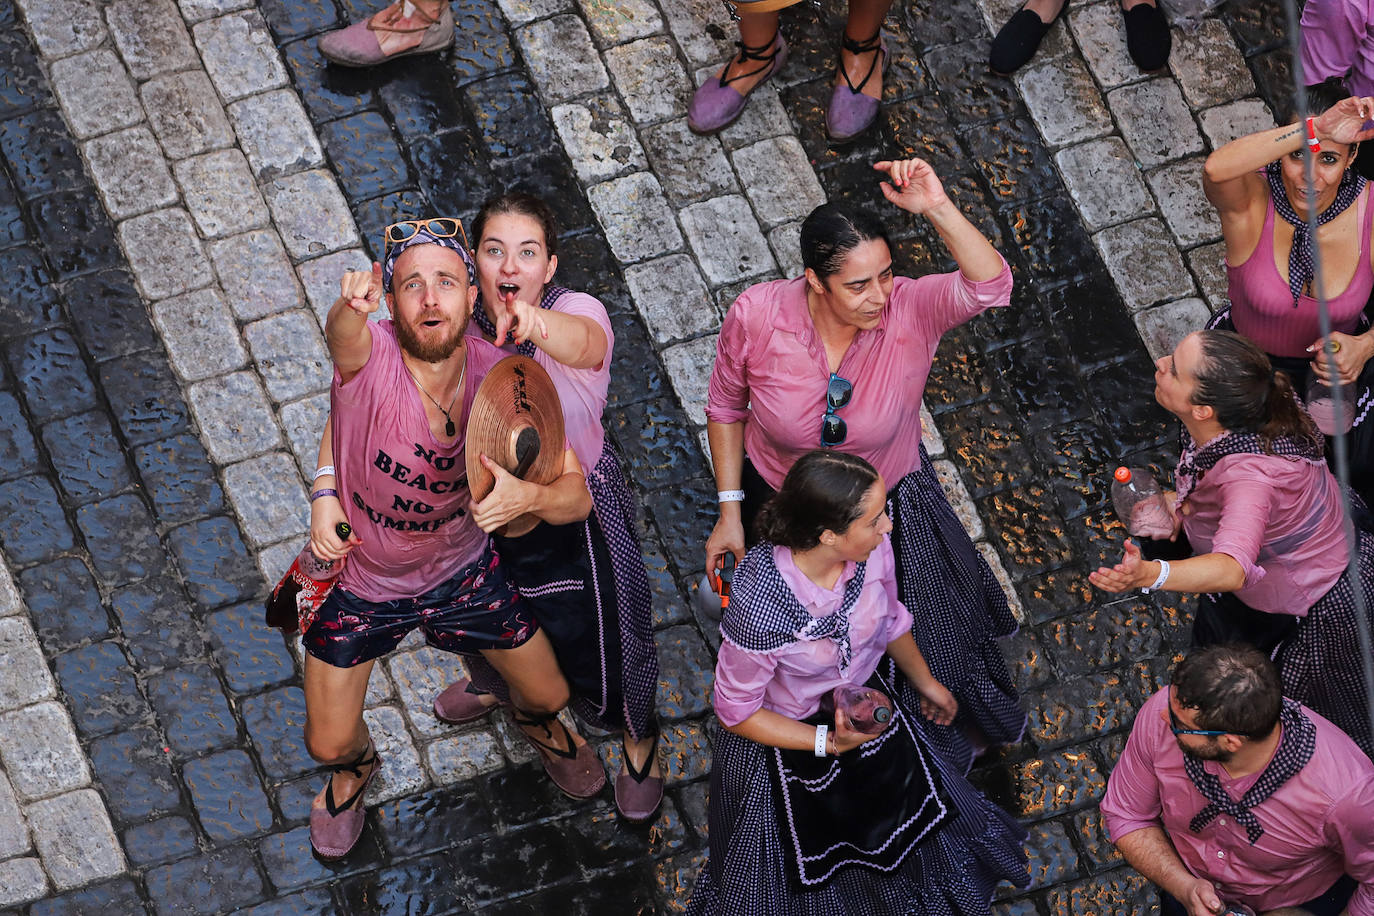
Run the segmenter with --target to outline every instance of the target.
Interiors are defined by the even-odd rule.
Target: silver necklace
[[[448,438],[453,438],[456,434],[456,425],[451,415],[451,411],[461,391],[466,368],[466,356],[460,371],[460,375],[454,397],[451,401],[449,407],[445,408],[427,391],[414,374],[403,362],[404,367],[421,392],[442,412],[446,419],[445,434]]]

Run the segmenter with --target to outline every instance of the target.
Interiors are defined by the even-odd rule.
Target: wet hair
[[[1338,77],[1331,77],[1321,83],[1309,86],[1306,90],[1306,99],[1309,114],[1314,116],[1324,112],[1341,101],[1352,96],[1343,83]]]
[[[1201,354],[1196,373],[1196,386],[1191,399],[1194,404],[1211,407],[1218,422],[1224,429],[1235,432],[1257,433],[1267,449],[1274,439],[1287,436],[1316,440],[1317,432],[1309,416],[1299,405],[1291,381],[1285,372],[1274,370],[1266,354],[1245,337],[1230,331],[1212,329],[1198,332]]]
[[[826,449],[817,449],[804,454],[790,469],[777,493],[761,508],[756,524],[762,539],[795,550],[807,550],[817,545],[826,529],[842,535],[863,513],[863,497],[879,478],[878,472],[862,457]]]
[[[547,203],[538,197],[522,191],[510,191],[489,198],[480,209],[472,224],[472,243],[475,248],[480,245],[488,219],[497,215],[510,214],[528,217],[539,223],[544,236],[544,245],[547,256],[552,257],[557,253],[558,228],[554,213]]]
[[[800,233],[800,245],[804,267],[813,271],[824,281],[831,275],[841,270],[847,255],[865,241],[879,239],[892,248],[886,227],[876,216],[843,202],[830,202],[817,207],[803,222]]]
[[[1197,726],[1203,730],[1219,730],[1254,739],[1261,739],[1270,735],[1278,722],[1282,706],[1282,689],[1277,667],[1267,656],[1250,646],[1234,645],[1214,645],[1192,651],[1176,664],[1171,679],[1180,706],[1196,710]]]

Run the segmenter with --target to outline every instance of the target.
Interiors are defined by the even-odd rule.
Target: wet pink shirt
[[[1311,86],[1333,77],[1341,78],[1350,94],[1362,97],[1374,95],[1374,0],[1308,0],[1301,17],[1301,49],[1305,80]]]
[[[890,535],[885,537],[868,559],[862,589],[849,615],[851,660],[846,671],[840,672],[838,647],[833,639],[799,640],[772,652],[752,652],[724,639],[721,644],[715,673],[714,708],[722,724],[735,726],[763,708],[800,721],[817,711],[821,697],[841,684],[862,684],[874,673],[889,643],[911,630],[912,615],[899,601]],[[825,617],[838,608],[846,586],[858,566],[848,562],[832,590],[813,583],[797,567],[788,548],[773,546],[773,558],[785,583],[813,617]]]
[[[1253,810],[1266,831],[1252,847],[1243,828],[1223,815],[1195,834],[1187,827],[1191,819],[1208,804],[1185,773],[1182,753],[1167,724],[1168,688],[1155,693],[1141,708],[1125,748],[1114,769],[1100,807],[1112,841],[1146,827],[1162,827],[1191,874],[1213,880],[1224,900],[1244,902],[1259,912],[1297,904],[1317,898],[1346,873],[1360,883],[1348,906],[1351,916],[1374,916],[1374,764],[1345,733],[1321,716],[1303,707],[1316,728],[1316,751],[1306,766]],[[1216,776],[1231,797],[1239,800],[1260,776],[1259,772],[1234,780],[1219,762],[1205,761],[1203,769]]]
[[[342,587],[368,601],[378,602],[418,596],[442,583],[480,556],[488,537],[471,521],[464,452],[464,432],[473,395],[489,369],[505,355],[485,341],[466,338],[468,351],[462,403],[452,413],[460,435],[449,445],[441,444],[431,432],[420,394],[404,365],[391,320],[370,323],[372,350],[367,362],[355,376],[344,383],[336,369],[332,390],[333,450],[339,492],[348,520],[363,542],[350,553],[339,581]]]
[[[1267,455],[1236,454],[1223,457],[1203,478],[1184,503],[1193,513],[1184,515],[1183,527],[1196,554],[1222,553],[1234,558],[1245,570],[1245,585],[1233,593],[1248,606],[1262,611],[1302,616],[1337,582],[1347,563],[1339,490],[1325,463]]]
[[[710,421],[725,424],[745,422],[745,452],[766,482],[776,490],[799,455],[820,446],[820,431],[830,373],[823,345],[815,331],[807,307],[805,278],[760,283],[746,290],[729,309],[718,338],[716,359],[710,381],[706,414]],[[918,466],[922,426],[918,411],[940,335],[986,309],[1009,304],[1013,281],[1004,261],[1002,274],[992,279],[974,283],[958,272],[896,279],[878,328],[859,331],[838,367],[838,374],[853,383],[852,401],[836,412],[847,424],[847,437],[839,449],[865,458],[877,468],[889,489]]]

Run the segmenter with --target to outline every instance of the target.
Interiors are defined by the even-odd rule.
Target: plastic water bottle
[[[265,603],[266,621],[269,626],[277,627],[289,634],[308,626],[333,587],[333,580],[342,572],[343,564],[337,561],[326,561],[315,557],[307,542]],[[335,529],[341,540],[347,541],[352,529],[345,523],[340,523]]]
[[[1351,388],[1346,385],[1343,391],[1341,425],[1338,431],[1336,423],[1335,391],[1314,373],[1309,376],[1305,394],[1306,407],[1315,424],[1322,433],[1328,436],[1349,433],[1353,425],[1354,413],[1352,400],[1350,396]]]
[[[1174,521],[1164,495],[1148,470],[1136,468],[1118,467],[1115,472],[1112,487],[1112,498],[1117,515],[1132,536],[1148,538],[1168,538],[1174,534]]]
[[[892,715],[892,702],[882,691],[864,686],[847,686],[841,685],[823,697],[819,709],[828,716],[833,716],[836,710],[842,714],[852,730],[872,735],[882,732],[890,723]]]

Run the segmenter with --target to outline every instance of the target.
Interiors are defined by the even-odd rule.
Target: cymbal
[[[531,483],[548,485],[562,474],[565,437],[563,412],[556,388],[548,372],[533,359],[522,355],[512,355],[501,360],[490,370],[477,389],[470,411],[465,440],[465,461],[469,487],[474,501],[484,500],[494,487],[494,476],[481,464],[479,455],[483,454],[512,474]],[[532,529],[538,520],[527,514],[507,524],[504,534],[511,536]]]

